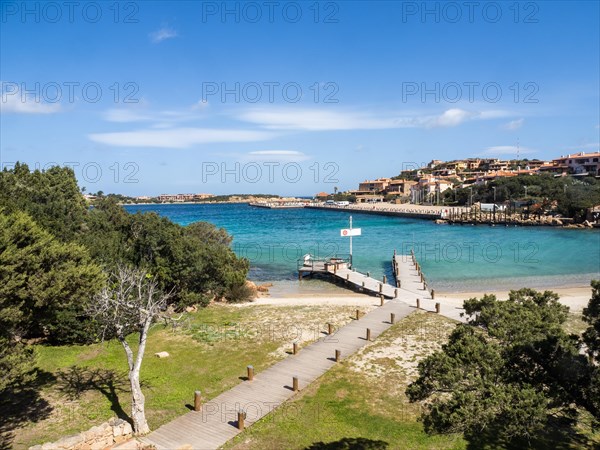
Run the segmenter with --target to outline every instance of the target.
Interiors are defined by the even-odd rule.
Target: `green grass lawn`
[[[460,435],[432,436],[426,434],[420,421],[420,406],[409,403],[404,393],[406,386],[416,378],[418,362],[441,347],[456,323],[442,316],[421,311],[404,318],[371,343],[343,361],[278,409],[242,433],[225,447],[229,449],[336,449],[345,447],[323,447],[324,443],[340,442],[346,439],[362,439],[366,448],[379,449],[384,442],[390,449],[467,449],[467,443]],[[350,321],[356,306],[243,306],[214,305],[196,313],[184,315],[176,328],[158,323],[151,331],[141,372],[148,421],[153,429],[189,411],[185,405],[193,403],[193,390],[201,390],[205,399],[209,400],[239,383],[247,365],[253,364],[257,373],[288,355],[292,342],[298,340],[303,346],[320,337],[328,322],[340,326]],[[38,356],[36,362],[40,375],[33,391],[41,398],[24,395],[22,399],[9,399],[9,410],[0,403],[0,416],[15,427],[7,430],[0,425],[0,448],[24,448],[86,430],[114,416],[128,418],[130,406],[125,354],[120,343],[113,341],[86,346],[37,347]],[[567,327],[575,333],[583,326],[577,316],[571,316]],[[580,443],[588,442],[589,430],[582,430]],[[160,359],[153,355],[165,350],[171,357]],[[364,302],[372,309],[372,300]],[[569,444],[560,448],[577,448]]]
[[[408,384],[418,377],[418,362],[441,347],[455,325],[454,321],[432,313],[415,312],[400,321],[367,346],[335,367],[272,414],[264,418],[246,430],[224,447],[230,450],[261,449],[284,449],[339,450],[347,448],[392,449],[405,449],[524,448],[522,443],[515,445],[497,442],[490,431],[482,443],[468,442],[460,435],[427,435],[418,419],[421,414],[421,406],[409,403],[404,393]],[[572,432],[567,428],[549,429],[531,439],[531,448],[542,449],[552,448],[563,449],[596,448],[600,443],[600,433],[592,433],[590,415],[581,412],[578,425]],[[567,326],[575,333],[582,327],[574,314]],[[363,439],[361,447],[344,446],[345,439],[352,443],[352,439]]]
[[[293,340],[299,339],[305,344],[319,337],[327,322],[331,321],[340,326],[349,321],[355,307],[331,306],[290,307],[258,306],[253,305],[242,307],[215,305],[183,317],[176,329],[158,324],[151,330],[141,373],[148,421],[152,430],[187,411],[186,404],[193,403],[193,392],[201,389],[204,399],[211,399],[240,382],[248,364],[253,364],[257,373],[285,356]],[[38,381],[41,398],[37,411],[38,419],[27,410],[29,398],[8,403],[14,408],[22,407],[24,411],[0,411],[6,418],[22,416],[17,428],[4,435],[4,443],[9,442],[8,448],[24,448],[86,430],[114,416],[128,417],[130,409],[130,394],[125,353],[121,345],[116,340],[87,346],[37,347],[37,366],[41,374]],[[171,356],[160,360],[153,353],[167,351]],[[138,336],[131,336],[132,345]]]
[[[443,436],[429,436],[423,430],[423,426],[417,419],[420,414],[419,406],[409,403],[403,391],[416,376],[416,368],[419,360],[439,348],[456,323],[442,316],[417,311],[400,321],[383,334],[374,342],[339,364],[289,402],[242,433],[225,447],[229,449],[291,449],[320,448],[318,444],[336,442],[346,438],[361,438],[367,441],[381,441],[387,443],[389,449],[461,449],[467,446],[459,435]]]

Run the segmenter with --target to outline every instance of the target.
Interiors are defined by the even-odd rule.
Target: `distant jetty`
[[[368,214],[384,215],[391,216],[433,220],[440,219],[452,209],[451,207],[423,206],[419,205],[409,205],[405,204],[401,205],[383,203],[373,204],[354,204],[343,206],[336,205],[318,204],[312,204],[306,205],[306,208],[315,209],[321,209]]]
[[[483,211],[478,207],[457,207],[447,206],[379,203],[371,204],[354,204],[342,206],[333,204],[309,203],[306,208],[379,215],[432,220],[439,224],[483,225],[526,226],[549,226],[569,228],[600,228],[600,223],[594,223],[587,221],[577,224],[571,218],[557,217],[524,212],[492,211]]]
[[[249,203],[249,206],[262,208],[275,209],[283,209],[302,208],[306,207],[309,203],[308,202],[292,201],[273,201],[269,202],[253,202]]]

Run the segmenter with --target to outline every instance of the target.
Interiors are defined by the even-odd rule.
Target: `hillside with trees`
[[[107,275],[123,265],[150,273],[159,290],[169,293],[169,307],[176,310],[191,304],[207,305],[212,299],[238,301],[247,299],[246,278],[249,266],[248,261],[237,257],[230,247],[231,237],[223,230],[202,222],[183,227],[153,213],[129,214],[112,199],[103,197],[91,206],[84,201],[73,172],[70,168],[54,167],[46,171],[31,171],[25,164],[18,164],[12,169],[4,169],[0,174],[0,370],[1,374],[0,391],[26,378],[33,354],[26,342],[40,342],[51,344],[88,343],[98,339],[98,325],[89,312],[92,300],[106,285]]]

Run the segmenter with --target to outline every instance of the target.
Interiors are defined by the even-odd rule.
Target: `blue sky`
[[[0,160],[5,167],[19,160],[38,168],[54,163],[71,165],[86,190],[142,195],[178,192],[312,194],[322,191],[353,189],[364,179],[391,175],[431,160],[481,156],[507,158],[520,157],[547,159],[579,151],[597,151],[600,139],[600,2],[474,2],[470,8],[465,2],[119,2],[81,2],[71,7],[62,2],[1,2],[0,26],[0,79],[3,88],[0,115]]]

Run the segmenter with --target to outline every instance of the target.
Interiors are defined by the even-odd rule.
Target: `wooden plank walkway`
[[[432,288],[430,291],[426,279],[423,275],[424,284],[421,280],[420,270],[417,266],[417,262],[413,254],[409,255],[402,255],[394,254],[392,261],[393,269],[396,279],[397,285],[401,287],[399,296],[401,300],[406,302],[412,306],[416,306],[416,300],[418,297],[420,304],[420,308],[427,311],[436,311],[436,305],[439,304],[439,314],[443,315],[451,319],[462,322],[466,322],[466,317],[463,317],[464,309],[459,307],[447,305],[435,297],[435,292]]]
[[[396,280],[396,285],[407,291],[417,294],[422,298],[432,298],[431,292],[427,290],[426,281],[424,277],[422,279],[420,270],[418,270],[416,260],[413,255],[404,255],[394,254],[392,261],[393,270]],[[421,280],[425,280],[425,285]]]
[[[248,426],[260,419],[294,395],[292,388],[292,376],[298,376],[300,390],[304,389],[334,365],[335,350],[341,350],[342,359],[351,355],[366,344],[366,328],[371,329],[371,339],[374,339],[391,326],[389,314],[394,313],[397,321],[415,310],[403,301],[390,300],[359,319],[351,322],[333,333],[300,350],[298,354],[292,355],[255,375],[253,381],[245,381],[204,404],[199,412],[192,411],[164,425],[140,440],[157,448],[173,450],[186,446],[190,446],[195,449],[217,449],[240,432],[237,428],[237,411],[242,410],[246,411],[245,425]],[[240,375],[244,374],[243,365],[240,369]]]
[[[387,283],[384,283],[369,276],[353,270],[345,268],[341,268],[334,271],[330,268],[327,272],[347,284],[351,284],[357,289],[377,295],[382,295],[386,298],[391,299],[396,298],[399,294],[399,290]]]

